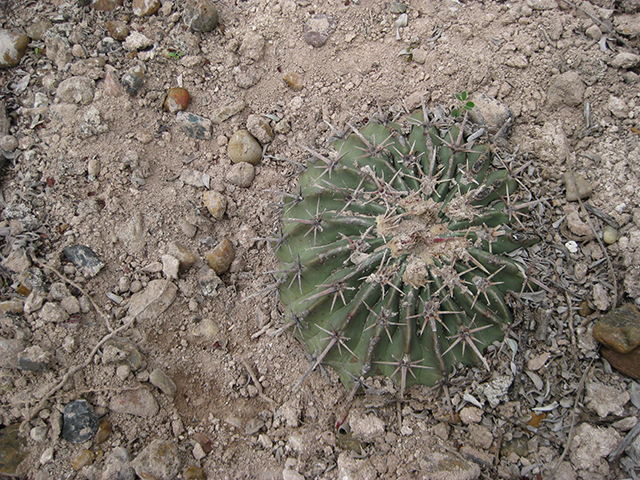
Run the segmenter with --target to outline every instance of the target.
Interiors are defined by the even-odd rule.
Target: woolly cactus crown
[[[373,121],[359,130],[350,125],[351,135],[332,141],[333,152],[325,156],[314,151],[305,171],[301,173],[298,193],[285,195],[282,210],[283,230],[275,245],[281,265],[277,286],[296,336],[304,343],[315,360],[309,372],[322,363],[332,366],[349,389],[363,377],[374,375],[389,375],[402,389],[412,384],[434,385],[451,371],[453,363],[475,364],[481,362],[490,369],[482,349],[504,336],[502,327],[513,319],[504,297],[508,291],[521,292],[528,284],[524,266],[503,254],[534,244],[539,238],[525,231],[520,218],[534,202],[519,203],[519,184],[509,170],[493,168],[491,147],[476,143],[465,131],[467,116],[457,125],[443,114],[433,115],[423,105],[423,110],[399,121],[384,124]]]

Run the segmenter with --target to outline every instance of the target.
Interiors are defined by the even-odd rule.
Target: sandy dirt
[[[600,315],[617,305],[640,301],[640,85],[636,71],[611,65],[620,52],[637,53],[640,18],[632,6],[538,0],[503,2],[406,1],[407,26],[396,28],[396,6],[379,0],[335,1],[255,0],[217,3],[221,25],[211,33],[192,33],[180,20],[181,5],[168,2],[152,17],[134,17],[129,1],[109,14],[62,2],[25,2],[10,9],[1,26],[23,31],[37,21],[53,20],[50,32],[83,46],[87,58],[96,58],[96,44],[107,35],[106,21],[117,20],[154,41],[153,48],[107,55],[106,65],[88,66],[80,55],[59,66],[44,52],[44,41],[33,41],[20,66],[0,71],[0,88],[19,146],[8,162],[2,185],[3,205],[26,204],[43,225],[32,233],[16,232],[5,217],[2,258],[17,250],[64,274],[69,293],[85,308],[57,322],[36,311],[4,316],[1,337],[41,348],[48,360],[45,372],[23,371],[3,362],[0,419],[5,426],[23,422],[28,454],[16,474],[25,479],[94,479],[104,478],[105,459],[115,447],[125,447],[133,459],[154,439],[168,440],[178,446],[179,478],[188,478],[187,467],[201,467],[207,478],[306,479],[443,478],[431,472],[434,455],[466,465],[471,473],[446,478],[636,478],[630,454],[610,463],[603,459],[633,426],[638,415],[637,385],[601,360],[590,331]],[[310,156],[303,146],[325,152],[327,138],[348,123],[364,123],[382,112],[455,105],[455,92],[484,93],[512,109],[515,118],[507,142],[523,169],[523,178],[544,203],[545,243],[538,251],[549,290],[543,301],[523,306],[509,344],[494,355],[490,375],[478,368],[462,370],[446,390],[412,387],[400,403],[397,388],[388,378],[370,381],[383,395],[358,395],[347,410],[347,393],[332,370],[314,371],[299,390],[293,388],[311,364],[303,347],[283,326],[287,321],[274,296],[259,293],[278,266],[267,240],[277,230],[279,193],[295,190],[297,166]],[[225,177],[233,165],[225,149],[230,136],[246,125],[249,114],[267,116],[275,133],[248,189],[232,185]],[[158,316],[128,323],[129,302],[138,286],[144,292],[151,281],[164,278],[162,256],[175,253],[176,242],[196,256],[194,265],[172,282],[179,288],[171,306]],[[112,427],[107,440],[72,444],[58,436],[64,405],[85,398]],[[168,88],[186,87],[192,99],[186,111],[210,119],[223,107],[237,107],[237,113],[213,126],[211,139],[190,139],[162,106]],[[582,175],[593,191],[587,202],[618,224],[618,240],[604,249],[594,236],[607,225],[601,217],[566,199],[562,174],[568,170]],[[197,279],[205,254],[225,238],[235,246],[235,259],[212,296],[204,296]],[[95,79],[95,95],[86,106],[60,102],[55,93],[59,83],[76,74]],[[106,265],[94,278],[83,275],[60,256],[64,247],[80,244],[90,247]],[[140,416],[113,411],[114,398],[141,389],[151,392],[160,409]],[[3,297],[24,303],[33,272],[17,261],[6,271]],[[90,352],[110,332],[106,319],[119,338],[133,342],[143,361],[127,373],[121,352],[101,346],[91,359]],[[324,45],[315,49],[305,41],[303,24],[317,14],[332,15],[337,26]],[[137,64],[144,70],[143,88],[133,97],[104,80],[111,70],[119,77]],[[215,219],[203,205],[203,193],[209,190],[221,193],[228,203],[223,219]],[[627,398],[619,408],[598,416],[597,406],[610,403],[593,393],[600,386]],[[178,387],[172,397],[149,383],[149,373],[160,368]],[[45,266],[44,295],[56,305],[66,296],[52,297],[52,284],[66,282]],[[495,406],[488,403],[486,389],[509,377],[511,385]],[[587,434],[589,425],[611,434],[612,443],[603,447]],[[72,464],[85,449],[96,454],[92,464],[76,469]],[[346,412],[351,434],[334,428]],[[299,74],[297,90],[284,81],[288,74]],[[33,439],[34,427],[47,427],[44,438]],[[70,369],[73,373],[60,389],[52,390]],[[15,87],[27,74],[30,78],[24,90]],[[447,395],[458,416],[450,420]],[[570,239],[578,243],[575,253],[566,249]],[[87,303],[88,293],[105,315]]]

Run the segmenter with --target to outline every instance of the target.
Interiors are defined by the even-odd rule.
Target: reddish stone
[[[600,352],[603,357],[617,370],[621,373],[636,380],[640,380],[640,347],[636,348],[630,352],[625,354],[622,354],[603,346]]]
[[[189,103],[190,98],[187,90],[183,88],[176,87],[168,90],[167,96],[164,103],[164,109],[172,113],[185,110]]]
[[[625,354],[640,346],[640,312],[636,306],[632,304],[627,304],[604,315],[596,324],[593,329],[593,336],[597,341],[622,354]]]

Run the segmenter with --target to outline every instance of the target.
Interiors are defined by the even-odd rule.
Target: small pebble
[[[302,76],[294,72],[289,72],[284,77],[284,81],[289,87],[295,91],[301,91],[304,87]]]
[[[143,479],[158,479],[167,480],[177,478],[180,468],[179,452],[177,446],[172,442],[160,440],[153,440],[150,444],[141,451],[131,464],[137,475]]]
[[[87,277],[93,277],[98,274],[105,264],[98,256],[95,252],[88,247],[83,245],[75,245],[73,246],[65,247],[63,250],[63,254],[67,260],[77,267],[81,274]]]
[[[131,52],[135,52],[146,49],[154,45],[154,41],[150,38],[136,31],[132,31],[127,37],[123,43],[124,49]]]
[[[179,262],[179,271],[184,272],[188,270],[193,266],[197,259],[196,255],[191,252],[187,247],[181,244],[177,243],[172,243],[169,248],[169,253],[176,258]]]
[[[104,419],[99,422],[99,427],[97,432],[95,438],[96,443],[98,444],[102,443],[107,440],[111,433],[112,428],[110,422]]]
[[[178,275],[180,267],[180,261],[172,255],[164,255],[161,257],[162,263],[162,271],[167,278],[172,279],[178,279]]]
[[[216,28],[218,24],[218,13],[215,4],[210,0],[187,0],[184,6],[182,17],[185,24],[192,30],[198,32],[209,32]]]
[[[116,40],[120,41],[124,41],[129,34],[130,33],[128,25],[125,22],[116,20],[111,20],[106,23],[107,29],[110,35]]]
[[[71,465],[73,469],[77,471],[82,469],[84,467],[92,464],[95,458],[95,454],[90,450],[84,449],[71,461]]]
[[[3,29],[0,29],[0,68],[8,68],[16,66],[24,55],[30,40],[27,36],[19,33]]]
[[[189,466],[191,467],[188,467],[184,474],[184,476],[185,480],[206,480],[206,477],[203,469],[199,467],[193,466]]]
[[[563,175],[563,181],[566,191],[566,199],[569,201],[576,201],[579,199],[584,200],[589,198],[593,190],[592,187],[585,179],[582,175],[569,172],[565,172]]]
[[[161,4],[160,0],[133,0],[132,8],[134,15],[139,16],[148,16],[153,14],[160,8]]]
[[[245,162],[255,165],[259,163],[262,156],[262,148],[256,139],[246,130],[237,130],[232,136],[227,145],[227,152],[234,163]]]
[[[318,48],[325,44],[330,35],[336,30],[336,21],[332,16],[324,14],[318,14],[307,20],[304,26],[304,38],[306,42],[314,47]]]
[[[143,388],[142,389],[129,391],[113,396],[109,403],[109,409],[117,413],[125,413],[142,417],[153,417],[158,414],[159,406],[151,393],[147,390]]]
[[[235,257],[235,250],[232,243],[227,239],[223,239],[213,250],[205,254],[205,259],[210,268],[218,275],[220,275],[228,270]]]
[[[118,6],[122,6],[124,0],[91,0],[91,9],[98,11],[109,12],[113,10]]]
[[[251,184],[255,176],[255,168],[252,164],[245,162],[241,162],[231,166],[226,175],[226,180],[233,185],[244,188],[248,188]]]
[[[226,211],[227,205],[227,201],[225,196],[218,192],[214,191],[208,191],[203,194],[203,203],[211,215],[217,220],[222,220]]]
[[[263,116],[250,114],[247,119],[247,129],[251,135],[257,139],[262,144],[270,143],[274,138],[274,134],[268,119]]]
[[[171,113],[182,111],[186,109],[189,103],[190,98],[187,90],[179,87],[175,87],[168,90],[166,98],[164,102],[164,108]]]
[[[0,148],[6,152],[11,152],[15,151],[18,147],[18,140],[12,135],[4,135],[0,137]]]
[[[183,131],[188,137],[197,139],[208,140],[212,138],[212,123],[209,119],[190,113],[179,111],[176,116],[176,121]]]
[[[610,245],[616,242],[618,237],[618,230],[613,227],[609,225],[606,225],[603,230],[603,240],[605,243]]]
[[[87,168],[87,172],[90,177],[95,179],[100,174],[101,168],[101,164],[99,159],[97,158],[93,158],[88,161]]]
[[[95,88],[95,81],[89,78],[82,76],[68,78],[60,83],[56,91],[56,95],[59,100],[64,103],[86,105],[93,101]]]
[[[131,96],[135,96],[140,90],[144,82],[144,69],[140,66],[134,66],[126,72],[123,76],[121,80],[122,85],[124,86],[127,93]]]
[[[62,434],[63,438],[69,442],[74,444],[86,442],[94,436],[98,429],[98,417],[91,406],[86,400],[77,400],[68,404],[64,407]]]
[[[161,369],[155,369],[150,373],[149,380],[152,384],[158,388],[165,394],[169,396],[174,396],[177,390],[177,387],[173,380],[166,375]]]

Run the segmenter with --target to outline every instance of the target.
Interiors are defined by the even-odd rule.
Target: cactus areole
[[[333,152],[326,155],[314,152],[299,180],[299,191],[284,195],[282,235],[276,241],[276,253],[282,267],[277,281],[280,297],[287,309],[288,323],[313,357],[312,369],[323,363],[334,367],[347,389],[364,377],[382,374],[392,378],[402,390],[413,384],[435,385],[450,373],[454,364],[481,364],[490,369],[483,349],[504,337],[503,325],[512,322],[512,314],[505,301],[506,292],[529,288],[525,266],[504,254],[535,244],[539,238],[525,231],[522,220],[531,202],[522,202],[518,183],[506,168],[494,168],[490,147],[467,140],[463,125],[435,121],[426,108],[398,122],[380,123],[372,122],[344,138],[332,141]]]

